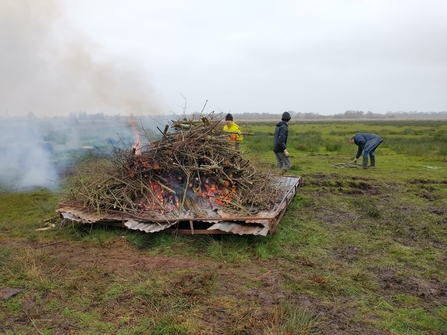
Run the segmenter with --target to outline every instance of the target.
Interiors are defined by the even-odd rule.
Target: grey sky
[[[32,110],[37,116],[52,115],[65,115],[73,111],[99,112],[128,114],[181,112],[184,106],[188,112],[200,111],[207,100],[206,111],[281,113],[286,110],[324,114],[342,113],[347,110],[359,110],[383,113],[390,111],[447,111],[447,0],[377,0],[373,1],[353,0],[261,0],[229,0],[225,1],[195,0],[120,1],[116,0],[1,0],[0,20],[2,75],[0,81],[1,116],[26,114]]]

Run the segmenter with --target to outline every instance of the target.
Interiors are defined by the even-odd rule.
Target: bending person
[[[357,145],[358,149],[354,161],[355,164],[358,158],[362,155],[363,159],[362,166],[365,170],[368,166],[368,155],[370,158],[370,163],[371,161],[370,167],[375,167],[375,151],[379,145],[383,142],[383,139],[379,136],[375,134],[359,133],[350,138],[350,142]]]

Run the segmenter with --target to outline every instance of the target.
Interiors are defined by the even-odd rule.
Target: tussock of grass
[[[264,335],[285,334],[318,334],[316,327],[318,323],[318,315],[306,309],[286,301],[282,303],[273,309],[269,318],[267,321],[267,325],[262,334]]]

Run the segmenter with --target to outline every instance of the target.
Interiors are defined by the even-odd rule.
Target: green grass
[[[264,237],[223,235],[177,236],[163,233],[149,234],[112,227],[86,225],[61,221],[55,210],[62,195],[41,189],[23,193],[0,193],[0,287],[18,287],[24,290],[7,300],[0,300],[0,326],[11,326],[17,334],[41,333],[46,334],[282,334],[417,334],[427,335],[447,333],[446,263],[447,235],[447,170],[445,150],[447,125],[439,122],[419,121],[309,122],[291,122],[288,145],[294,167],[288,173],[302,176],[303,184],[274,235]],[[245,125],[254,135],[245,137],[241,147],[247,157],[268,164],[276,163],[272,147],[274,123]],[[385,139],[376,152],[377,168],[364,170],[344,165],[352,160],[357,148],[347,141],[355,132],[375,132]]]

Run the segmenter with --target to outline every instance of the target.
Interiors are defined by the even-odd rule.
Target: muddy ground
[[[166,287],[162,287],[159,299],[172,294],[174,299],[181,296],[200,308],[192,309],[203,328],[202,334],[261,334],[262,329],[273,326],[276,321],[272,311],[284,301],[303,310],[316,317],[318,321],[313,327],[314,334],[337,335],[357,334],[370,335],[393,334],[374,326],[374,320],[379,316],[371,314],[359,319],[356,305],[348,297],[334,296],[331,302],[306,292],[300,293],[287,288],[295,275],[296,280],[311,280],[324,286],[326,279],[314,274],[310,279],[306,274],[314,265],[310,259],[300,257],[290,260],[253,261],[242,265],[200,259],[152,256],[141,250],[129,245],[125,239],[118,237],[113,241],[100,246],[86,243],[15,241],[2,241],[3,247],[36,253],[49,264],[42,274],[72,289],[71,294],[82,294],[91,299],[89,290],[102,290],[102,286],[95,282],[99,278],[109,284],[117,280],[130,286],[152,279],[154,274],[166,281]],[[33,322],[37,333],[38,329],[50,329],[52,334],[83,334],[82,326],[74,324],[56,309],[50,309],[46,307],[56,300],[63,304],[69,304],[69,298],[55,289],[38,296],[25,291],[9,299],[21,299],[24,313],[8,316],[3,319],[18,329]],[[398,275],[395,268],[377,268],[369,270],[379,285],[374,294],[387,298],[401,294],[420,298],[421,303],[417,306],[426,309],[447,304],[447,285],[440,281]],[[388,184],[385,190],[374,179],[362,178],[356,180],[334,175],[309,175],[300,193],[318,198],[328,193],[336,193],[362,196],[392,191],[393,186]],[[125,313],[129,319],[125,329],[131,329],[134,322],[155,311],[149,299],[134,296],[130,287],[127,294],[119,294],[116,298],[101,304],[88,303],[105,321],[113,323]],[[339,262],[348,264],[360,256],[361,251],[353,245],[334,251],[334,256]],[[352,213],[335,212],[325,209],[318,214],[324,224],[331,225],[335,219],[339,222],[355,219]],[[413,180],[418,184],[421,197],[426,197],[434,183],[424,180]],[[446,218],[446,211],[438,208],[440,218]],[[383,194],[384,201],[388,200],[388,194]],[[409,234],[408,245],[413,243]],[[164,309],[161,304],[157,308]]]
[[[193,275],[184,274],[172,280],[172,289],[182,294],[194,298],[199,304],[202,299],[207,313],[200,316],[200,321],[204,326],[202,334],[228,334],[225,330],[231,329],[235,319],[235,312],[222,305],[213,306],[206,296],[201,296],[207,294],[206,283],[197,282],[197,278],[204,279],[201,275],[194,278],[194,273],[207,273],[218,285],[211,294],[219,296],[221,301],[227,298],[239,301],[238,311],[239,317],[248,319],[247,324],[238,330],[237,334],[259,334],[262,325],[270,325],[273,321],[271,311],[283,301],[308,311],[319,318],[315,330],[317,334],[337,335],[352,334],[376,335],[389,333],[372,328],[364,324],[351,321],[356,310],[349,306],[349,301],[335,299],[331,304],[304,294],[298,294],[283,287],[283,278],[281,274],[284,270],[277,261],[235,265],[209,261],[171,257],[149,256],[126,245],[125,241],[118,238],[115,242],[103,247],[88,244],[19,242],[7,242],[8,246],[23,249],[38,250],[57,260],[58,266],[52,271],[58,271],[61,277],[69,268],[87,272],[94,268],[95,278],[99,273],[102,278],[131,278],[136,272],[147,273],[154,271],[168,274],[177,271],[194,269]],[[82,329],[71,323],[57,311],[49,312],[46,307],[54,299],[66,300],[65,298],[50,292],[38,299],[23,300],[23,307],[26,312],[22,318],[9,319],[8,325],[14,325],[17,330],[33,321],[41,329],[51,330],[53,334],[83,334]],[[411,283],[394,282],[392,269],[382,273],[384,294],[391,294],[396,291],[405,292],[420,290],[421,294],[438,295],[442,293],[439,287],[424,286],[417,282]],[[95,306],[105,319],[112,323],[120,316],[116,314],[121,307],[107,304],[103,306]],[[141,310],[134,312],[141,317],[151,308],[143,301],[132,308]],[[130,297],[121,296],[114,304],[125,304]],[[89,287],[94,290],[95,284],[84,283],[81,291]],[[20,299],[22,293],[9,299]]]

